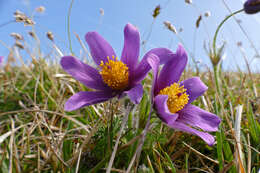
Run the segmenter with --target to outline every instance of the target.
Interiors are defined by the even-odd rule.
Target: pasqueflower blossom
[[[248,14],[254,14],[260,11],[260,0],[247,0],[244,4],[244,11]]]
[[[159,57],[164,57],[159,61],[164,64],[170,57],[171,51],[164,48],[155,48],[146,53],[140,63],[138,63],[140,44],[140,37],[138,29],[131,24],[127,24],[124,29],[124,45],[120,60],[119,60],[110,44],[101,36],[96,32],[88,32],[85,37],[87,43],[89,47],[91,55],[97,67],[95,68],[84,63],[72,56],[66,56],[61,58],[61,65],[65,71],[89,88],[94,89],[94,91],[82,91],[77,93],[68,99],[68,100],[65,104],[65,110],[70,111],[78,109],[82,107],[106,101],[116,96],[120,98],[126,95],[129,97],[132,102],[136,104],[140,102],[143,93],[143,89],[141,82],[145,77],[151,68],[147,61],[148,57],[153,54],[157,55]]]
[[[153,71],[154,77],[152,88],[152,95],[154,107],[160,119],[169,127],[193,134],[198,136],[202,138],[208,145],[213,145],[215,140],[213,136],[203,131],[209,131],[207,132],[217,131],[219,125],[221,121],[219,117],[198,107],[191,104],[194,100],[203,94],[207,89],[206,85],[197,77],[190,78],[186,80],[179,82],[182,73],[187,63],[187,55],[183,47],[180,45],[177,50],[175,54],[172,53],[172,58],[164,65],[159,74],[159,69],[160,59],[155,55],[149,56],[147,61],[151,66]]]

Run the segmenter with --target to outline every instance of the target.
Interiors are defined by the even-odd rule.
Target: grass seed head
[[[152,14],[153,18],[156,18],[160,13],[161,9],[160,5],[157,5],[153,12],[153,16]]]
[[[50,31],[49,30],[46,34],[48,39],[52,41],[54,41],[54,36],[52,32]]]
[[[9,35],[14,38],[16,40],[24,40],[23,36],[17,33],[14,32]]]

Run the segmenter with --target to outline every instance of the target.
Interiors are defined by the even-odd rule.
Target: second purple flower
[[[208,145],[213,145],[215,141],[213,136],[203,131],[209,131],[207,132],[217,131],[219,125],[221,121],[219,117],[216,115],[201,109],[198,107],[191,104],[194,100],[203,94],[207,89],[206,85],[197,77],[190,78],[181,82],[179,82],[181,75],[184,70],[187,63],[187,55],[183,47],[180,45],[176,53],[175,54],[171,53],[172,57],[163,67],[159,75],[159,69],[160,59],[155,55],[149,57],[148,61],[152,68],[154,73],[154,78],[152,88],[152,96],[155,109],[160,119],[166,124],[170,127],[176,129],[190,133],[198,136],[202,138]]]

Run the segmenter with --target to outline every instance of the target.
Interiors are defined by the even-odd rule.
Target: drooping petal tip
[[[198,136],[202,139],[210,146],[214,145],[215,141],[215,137],[210,134],[203,132],[200,131],[192,128],[181,122],[178,122],[176,121],[170,124],[168,124],[169,127],[180,130],[185,132],[190,133],[194,135]]]
[[[187,124],[191,125],[190,126],[202,129],[202,130],[211,132],[218,131],[219,123],[220,125],[221,120],[218,116],[212,113],[206,111],[196,106],[189,104],[185,106],[185,108],[180,111],[179,110],[179,115],[180,115],[177,121]]]

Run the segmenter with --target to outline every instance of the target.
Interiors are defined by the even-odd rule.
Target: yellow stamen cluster
[[[102,70],[99,72],[102,77],[103,81],[111,88],[115,90],[120,90],[124,89],[128,86],[128,82],[129,74],[127,65],[122,62],[117,60],[117,58],[112,57],[112,59],[111,60],[108,56],[107,59],[109,60],[105,63],[102,61],[100,65],[100,66]]]
[[[189,96],[186,92],[186,88],[185,90],[184,86],[181,86],[177,83],[173,83],[172,85],[161,90],[160,90],[159,94],[162,95],[168,95],[167,105],[169,110],[171,113],[175,113],[183,109],[184,107],[188,102],[189,98],[188,96]]]

